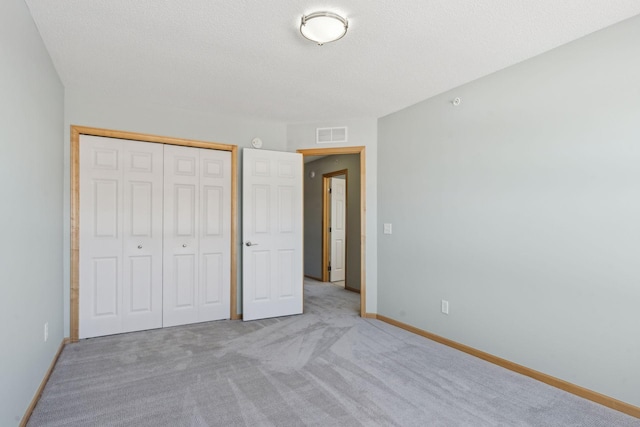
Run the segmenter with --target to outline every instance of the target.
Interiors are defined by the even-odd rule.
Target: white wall
[[[2,244],[0,248],[0,283],[3,291],[0,300],[0,409],[0,426],[18,425],[44,376],[63,338],[62,297],[62,253],[63,111],[63,88],[26,5],[23,0],[3,0],[0,4],[0,155],[0,223],[2,227]],[[49,340],[44,343],[44,325],[47,321],[49,328]]]
[[[377,119],[351,119],[332,122],[307,123],[289,124],[287,128],[287,151],[295,151],[299,149],[320,148],[331,148],[347,146],[365,146],[366,200],[366,233],[365,252],[366,268],[365,272],[366,292],[366,312],[375,313],[377,309],[377,279],[378,275],[377,268],[377,235],[376,231],[377,217],[377,168],[378,162],[377,152],[378,138]],[[341,127],[348,126],[348,143],[334,144],[316,144],[316,127]]]
[[[637,17],[379,120],[378,217],[379,313],[640,407],[640,48],[640,17]],[[450,315],[440,314],[440,299],[450,301]],[[383,222],[393,223],[393,235],[381,235]],[[456,108],[449,102],[458,95],[463,104]]]
[[[255,137],[260,137],[263,141],[263,149],[269,150],[286,151],[286,126],[281,123],[252,120],[210,114],[202,112],[172,108],[169,99],[166,105],[148,104],[136,104],[113,99],[99,99],[89,94],[67,89],[65,93],[65,119],[64,168],[65,172],[64,183],[64,308],[64,332],[69,337],[70,321],[69,317],[70,249],[70,125],[85,126],[207,141],[239,146],[239,174],[241,173],[242,147],[250,147],[251,140]],[[241,266],[239,258],[238,273],[238,309],[241,313]],[[238,246],[241,238],[241,222],[239,221]],[[241,197],[239,197],[239,211],[241,211]],[[240,178],[238,182],[240,187],[242,182]]]

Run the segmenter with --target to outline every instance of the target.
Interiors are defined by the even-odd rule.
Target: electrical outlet
[[[446,300],[441,300],[441,312],[448,315],[449,313],[449,302]]]
[[[44,327],[44,342],[47,342],[48,338],[48,322],[45,322]]]

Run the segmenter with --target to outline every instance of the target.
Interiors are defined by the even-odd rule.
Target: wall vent
[[[342,143],[347,142],[347,127],[336,127],[332,128],[316,128],[316,143],[320,144],[327,143]]]

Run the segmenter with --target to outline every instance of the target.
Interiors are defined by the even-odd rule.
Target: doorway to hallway
[[[365,147],[342,147],[340,148],[312,149],[297,150],[304,156],[305,165],[304,180],[305,205],[304,216],[305,276],[325,282],[331,281],[328,268],[331,256],[329,232],[330,206],[328,197],[323,204],[323,195],[328,194],[329,185],[323,186],[325,179],[346,174],[345,203],[344,208],[346,213],[344,247],[344,287],[349,290],[360,293],[361,316],[365,314],[366,288],[364,249],[365,239]],[[338,278],[333,278],[337,283],[342,281]],[[336,263],[335,259],[331,266],[332,270]]]

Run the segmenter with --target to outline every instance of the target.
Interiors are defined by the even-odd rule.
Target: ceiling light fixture
[[[315,12],[308,15],[303,15],[301,20],[300,31],[303,37],[316,43],[321,46],[321,45],[341,39],[346,34],[348,27],[348,20],[339,15],[331,12]]]

